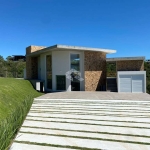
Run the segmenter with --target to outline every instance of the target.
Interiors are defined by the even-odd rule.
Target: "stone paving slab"
[[[67,138],[52,136],[41,135],[27,134],[23,134],[19,133],[18,136],[20,137],[16,140],[19,141],[28,141],[30,138],[30,142],[46,143],[49,144],[67,146],[65,145],[79,147],[84,148],[99,149],[122,150],[139,150],[143,149],[144,150],[148,150],[149,146],[147,145],[140,145],[140,146],[137,144],[125,143],[113,142],[105,141],[95,140],[83,139]]]
[[[42,121],[45,122],[43,121],[54,122],[61,122],[76,123],[88,124],[103,125],[107,125],[105,124],[110,125],[115,125],[113,126],[117,125],[120,126],[118,125],[123,126],[138,127],[142,127],[149,128],[150,130],[150,124],[141,123],[137,123],[131,122],[133,123],[129,122],[117,122],[113,121],[115,122],[106,121],[102,120],[104,121],[89,120],[83,120],[73,119],[69,119],[65,118],[67,119],[52,118],[35,117],[34,117],[27,117],[26,120],[31,120],[35,121],[34,120],[38,121]]]
[[[100,111],[98,112],[93,110],[93,111],[84,110],[80,110],[80,113],[79,110],[70,110],[72,109],[68,110],[58,110],[54,109],[48,110],[50,109],[44,110],[46,109],[42,110],[31,110],[31,112],[35,112],[39,113],[43,112],[52,113],[56,113],[54,112],[59,113],[63,113],[61,114],[65,113],[66,115],[66,113],[83,114],[81,113],[88,114],[98,114],[96,115],[100,114],[98,115],[106,114],[111,115],[112,113],[112,111],[108,112],[110,111]],[[120,112],[115,112],[114,110],[113,114],[116,115],[121,115],[119,116],[124,115],[128,115],[133,116],[137,115],[138,116],[142,116],[141,112],[137,113],[139,112],[135,112],[133,113],[132,111],[132,115],[128,114],[124,114],[126,113],[119,111]],[[147,112],[145,112],[145,117],[147,114],[147,117],[150,117],[150,114]]]
[[[54,130],[47,129],[43,129],[27,128],[22,128],[20,131],[20,133],[25,132],[31,133],[30,132],[37,134],[55,135],[62,136],[60,135],[64,136],[63,135],[67,136],[82,137],[80,138],[85,137],[88,139],[88,138],[99,139],[97,138],[106,139],[114,139],[114,140],[118,138],[119,136],[119,140],[125,141],[144,142],[148,142],[146,143],[150,142],[150,137],[147,138],[143,137],[132,136],[118,135],[106,134],[100,133],[102,134],[96,133],[80,132],[76,131],[72,132],[68,131]]]
[[[52,93],[52,95],[44,95],[48,98],[44,99],[41,97],[35,99],[31,109],[18,134],[10,150],[24,150],[25,147],[28,150],[37,150],[42,149],[46,150],[50,149],[54,150],[65,149],[82,149],[87,148],[93,150],[93,149],[118,150],[149,150],[150,144],[150,100],[148,100],[149,95],[144,94],[134,95],[130,94],[135,98],[133,101],[130,96],[126,96],[130,99],[119,100],[122,95],[118,97],[117,93],[108,95],[106,92],[95,92],[95,96],[93,99],[89,99],[86,97],[92,92],[87,92],[87,96],[83,96],[85,99],[81,99],[82,93],[79,92],[79,95],[74,97],[75,99],[69,99],[72,94],[68,96],[62,95],[68,92],[64,92],[62,93],[58,93],[58,97],[62,96],[62,99],[56,98],[56,93]],[[119,99],[110,100],[104,98],[108,98],[112,99],[116,96]],[[140,97],[144,96],[143,99],[135,99],[139,96]],[[100,98],[100,93],[104,99],[97,100]]]
[[[71,150],[73,149],[65,148],[59,148],[51,146],[45,146],[33,145],[29,144],[17,143],[14,142],[14,143],[11,149],[10,150],[14,149],[17,150]]]
[[[122,117],[110,116],[112,117],[108,116],[103,116],[99,117],[101,116],[87,115],[81,115],[69,114],[65,114],[65,117],[64,116],[64,114],[58,114],[42,113],[29,113],[28,116],[31,117],[44,117],[42,118],[46,117],[51,118],[74,118],[75,120],[79,119],[78,120],[82,119],[87,120],[85,119],[92,120],[96,120],[94,121],[100,120],[112,122],[112,121],[115,122],[130,122],[141,123],[141,122],[146,124],[150,124],[150,119],[148,118],[140,118],[126,117]]]
[[[110,131],[114,133],[118,133],[127,134],[137,133],[139,135],[145,135],[150,136],[150,129],[138,128],[133,128],[119,127],[103,125],[104,126],[100,125],[87,125],[86,123],[84,124],[77,124],[65,123],[49,122],[35,121],[37,122],[33,121],[28,121],[26,120],[23,125],[24,128],[24,126],[26,127],[30,126],[31,127],[50,128],[56,129],[55,128],[67,130],[80,131],[89,131],[100,132],[98,131],[106,132],[110,132]]]

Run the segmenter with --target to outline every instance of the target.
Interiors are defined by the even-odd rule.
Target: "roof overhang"
[[[122,57],[112,58],[108,58],[107,57],[106,62],[110,62],[123,61],[136,60],[140,60],[144,61],[145,59],[145,57],[143,56],[139,57]]]
[[[116,53],[116,50],[107,49],[95,48],[83,47],[75,46],[61,45],[56,45],[48,47],[47,47],[38,51],[34,52],[31,53],[26,55],[27,56],[34,56],[39,55],[43,53],[45,53],[51,51],[55,51],[53,50],[57,51],[55,50],[61,51],[62,49],[62,51],[66,50],[70,51],[68,50],[73,51],[73,50],[78,51],[89,51],[98,52],[102,52],[108,54]]]

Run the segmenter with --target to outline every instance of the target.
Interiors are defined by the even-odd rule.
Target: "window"
[[[80,59],[79,54],[71,54],[70,58],[71,56],[70,60],[71,58],[70,62],[71,60],[71,69],[76,69],[74,70],[80,71]]]
[[[47,83],[47,87],[48,89],[52,89],[52,56],[51,55],[47,55],[46,58],[46,71]]]
[[[75,69],[73,70],[72,70],[71,77],[71,90],[74,91],[80,91],[80,74],[81,76],[80,71],[80,55],[78,54],[71,54],[70,57],[70,62],[71,68],[70,69]]]
[[[56,90],[66,90],[66,76],[64,75],[56,75]]]

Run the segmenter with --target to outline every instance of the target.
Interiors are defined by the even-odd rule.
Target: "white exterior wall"
[[[56,75],[65,75],[66,73],[69,69],[69,55],[68,51],[52,51],[52,90],[55,91],[56,91]],[[66,90],[69,91],[70,91],[70,83],[69,79],[66,79]]]
[[[80,67],[81,77],[84,79],[84,53],[83,51],[66,51],[60,50],[62,51],[54,51],[47,53],[41,54],[39,58],[39,65],[38,63],[39,69],[42,71],[39,71],[39,76],[41,80],[44,80],[44,89],[49,90],[45,87],[47,87],[46,70],[46,55],[52,55],[52,91],[56,91],[56,75],[66,75],[66,72],[70,70],[70,54],[80,54]],[[71,82],[70,80],[66,78],[66,91],[71,91]],[[85,85],[84,80],[83,81],[80,82],[80,90],[83,91],[85,90]]]
[[[53,91],[56,91],[56,75],[66,75],[66,71],[67,72],[71,69],[70,66],[71,66],[70,63],[70,54],[80,54],[80,71],[83,78],[84,74],[84,54],[83,52],[71,51],[52,51],[52,79],[53,79],[52,81]],[[66,80],[66,91],[71,91],[71,82],[67,77]],[[83,91],[84,89],[84,81],[80,82],[80,90]]]

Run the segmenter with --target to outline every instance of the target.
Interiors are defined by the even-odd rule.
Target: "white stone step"
[[[112,126],[105,126],[95,125],[79,124],[64,123],[50,122],[34,121],[29,121],[25,120],[23,124],[23,126],[35,127],[48,128],[54,128],[70,130],[78,131],[76,130],[83,131],[105,132],[119,133],[126,134],[130,134],[145,135],[150,136],[150,131],[149,129],[137,128],[118,127]]]
[[[28,144],[18,143],[14,142],[10,149],[11,150],[71,150],[73,149],[65,148],[61,148],[49,146],[45,146],[35,145]]]
[[[98,100],[90,99],[61,99],[63,98],[58,99],[44,98],[45,99],[41,98],[42,99],[38,98],[35,98],[34,101],[35,102],[49,101],[54,102],[60,102],[58,103],[63,102],[78,102],[76,103],[81,102],[79,103],[84,102],[90,102],[95,103],[93,102],[98,103],[113,103],[111,102],[115,103],[114,102],[120,103],[118,102],[125,103],[149,103],[149,100],[125,100],[119,99],[121,100],[117,99],[119,100],[112,99],[114,100],[109,99],[103,100],[102,99],[100,100],[96,99]]]
[[[108,101],[103,101],[99,100],[95,101],[92,100],[88,101],[80,101],[78,100],[74,101],[70,100],[72,101],[66,101],[60,100],[56,101],[55,99],[55,101],[51,100],[44,100],[40,101],[34,101],[33,104],[39,104],[44,103],[51,104],[55,105],[53,104],[58,104],[58,102],[61,106],[62,104],[77,105],[79,104],[84,105],[96,105],[94,104],[101,105],[109,105],[111,104],[115,106],[116,104],[116,106],[123,105],[131,105],[135,106],[133,105],[139,105],[137,106],[142,105],[146,105],[150,103],[150,101],[145,102],[141,101],[137,102],[139,101],[127,101],[129,102],[121,101],[115,101],[115,100],[107,102]]]
[[[103,112],[117,112],[132,113],[140,113],[144,114],[143,113],[147,114],[148,112],[150,115],[150,109],[145,110],[137,109],[134,108],[133,110],[127,109],[128,110],[124,109],[110,108],[104,108],[106,109],[100,108],[88,108],[72,107],[67,107],[69,108],[61,107],[33,107],[29,110],[33,111],[36,110],[41,110],[46,111],[53,110],[57,111],[55,110],[64,111],[69,110],[84,111],[82,110],[92,112],[92,111]]]
[[[102,120],[119,121],[130,121],[141,122],[150,123],[150,119],[148,118],[139,118],[127,117],[123,117],[107,116],[101,116],[87,115],[83,115],[67,114],[58,114],[42,113],[36,113],[30,112],[29,111],[28,116],[33,116],[48,117],[54,117],[58,118],[56,117],[69,118],[73,118],[88,119]]]
[[[16,141],[25,141],[41,143],[54,144],[59,146],[60,145],[67,146],[65,145],[70,146],[85,147],[94,149],[99,148],[99,149],[116,150],[139,150],[143,149],[144,150],[148,150],[149,146],[150,145],[143,145],[127,143],[117,142],[104,141],[96,140],[83,139],[73,138],[62,137],[52,136],[43,135],[29,134],[24,133],[24,134],[19,133],[16,139]]]
[[[117,106],[119,107],[109,105],[103,106],[94,105],[96,106],[92,105],[92,106],[87,105],[89,106],[82,105],[84,106],[80,105],[69,105],[65,104],[67,105],[63,105],[61,106],[60,104],[60,106],[56,104],[55,105],[47,104],[35,104],[31,106],[33,107],[31,108],[38,107],[44,107],[42,108],[47,107],[52,108],[54,106],[60,108],[58,107],[65,108],[81,108],[85,109],[83,108],[89,109],[87,108],[96,109],[104,109],[102,108],[108,109],[112,109],[112,111],[115,107],[115,109],[119,108],[117,109],[127,110],[125,109],[129,110],[127,109],[132,109],[135,110],[133,109],[141,110],[150,111],[150,108],[149,107],[139,106],[125,106],[121,107],[123,106]]]
[[[118,140],[116,139],[126,141],[141,142],[150,143],[150,138],[141,137],[131,136],[118,135],[108,134],[90,133],[84,132],[70,131],[56,130],[44,129],[30,128],[26,128],[22,127],[20,131],[21,132],[28,132],[40,134],[42,133],[47,134],[56,135],[61,136],[59,135],[72,136],[77,136],[83,138],[81,137],[86,137],[87,139],[90,138],[98,138],[107,139]]]
[[[109,110],[116,111],[124,111],[128,112],[126,111],[131,112],[135,112],[133,111],[140,112],[150,112],[150,108],[145,108],[147,109],[143,108],[139,107],[139,108],[134,107],[132,110],[130,108],[126,109],[122,108],[123,107],[118,108],[114,107],[115,108],[111,108],[97,107],[98,108],[87,107],[77,106],[79,107],[75,106],[67,106],[67,105],[62,107],[60,106],[44,106],[38,105],[40,106],[32,106],[31,109],[53,109],[68,110],[72,109],[79,110],[84,110],[82,109],[93,111],[91,110],[96,110],[111,111]]]
[[[41,112],[54,113],[58,113],[56,112],[61,113],[76,113],[83,114],[81,113],[90,114],[95,114],[100,115],[104,114],[109,115],[117,115],[121,116],[122,115],[133,116],[137,115],[135,116],[143,116],[150,117],[150,113],[144,113],[146,114],[142,113],[136,113],[138,112],[135,113],[131,112],[133,113],[123,112],[113,112],[109,111],[111,112],[103,111],[94,111],[93,109],[93,111],[79,110],[81,111],[77,110],[58,110],[52,109],[49,109],[45,110],[32,110],[29,112]]]
[[[139,123],[135,123],[121,122],[117,122],[113,121],[115,122],[106,121],[102,121],[88,120],[84,120],[70,119],[64,118],[66,119],[54,118],[50,118],[34,117],[28,117],[27,115],[26,119],[29,120],[29,119],[43,121],[50,121],[48,122],[52,121],[65,122],[65,121],[71,123],[76,123],[89,124],[93,124],[97,125],[95,124],[100,125],[100,124],[105,125],[116,125],[124,126],[139,127],[146,127],[150,129],[150,124]]]

